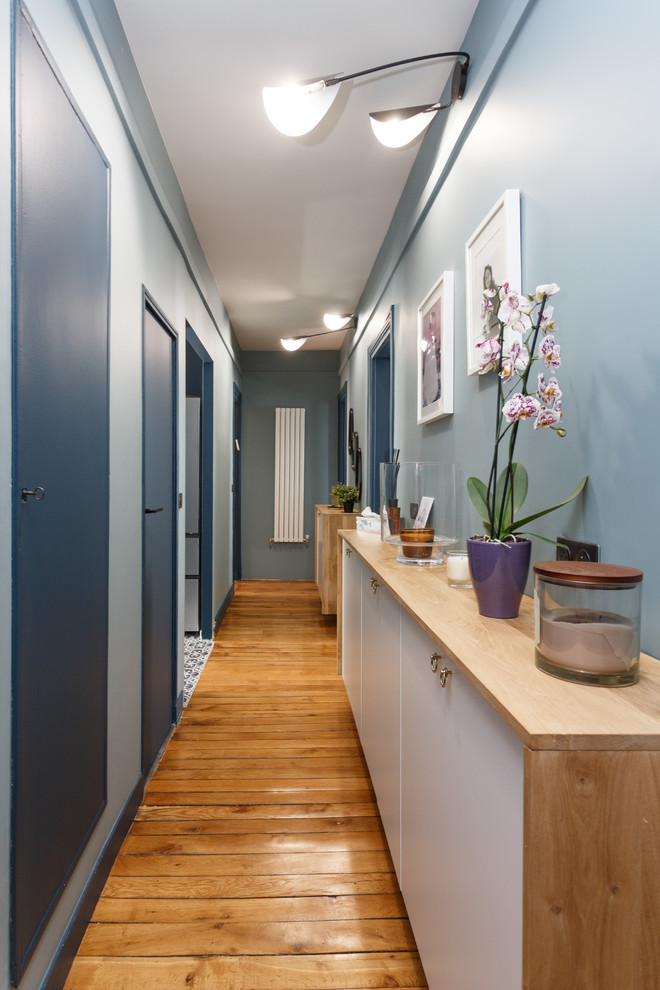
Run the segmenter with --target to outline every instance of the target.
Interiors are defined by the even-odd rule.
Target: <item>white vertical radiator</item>
[[[304,459],[305,437],[305,409],[277,407],[275,411],[275,470],[274,493],[274,535],[270,542],[279,543],[297,543],[308,542],[309,537],[303,536],[304,516]]]

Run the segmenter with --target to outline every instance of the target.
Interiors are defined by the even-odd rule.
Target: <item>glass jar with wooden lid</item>
[[[535,655],[537,667],[549,674],[579,683],[606,686],[624,686],[636,683],[639,675],[640,632],[642,572],[634,568],[609,564],[573,561],[547,561],[534,564],[535,584]]]

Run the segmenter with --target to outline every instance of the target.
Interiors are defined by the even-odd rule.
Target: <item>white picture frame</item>
[[[520,191],[515,189],[506,190],[466,243],[466,301],[467,375],[478,374],[479,360],[476,343],[491,335],[484,327],[480,315],[484,289],[489,278],[498,286],[506,282],[516,291],[521,292]]]
[[[454,272],[445,270],[418,307],[417,330],[417,424],[422,425],[453,413],[454,341]]]

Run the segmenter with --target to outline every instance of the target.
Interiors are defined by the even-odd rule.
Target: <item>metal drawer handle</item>
[[[164,511],[164,507],[160,507],[158,508],[145,508],[145,514],[153,514],[158,513]]]
[[[378,589],[380,586],[376,579],[375,578],[371,578],[371,585],[374,595],[376,594]]]
[[[352,553],[352,549],[350,547],[346,547],[345,552],[346,557],[351,557]]]
[[[445,688],[447,683],[447,679],[453,672],[445,666],[439,670],[441,687]],[[442,654],[435,653],[430,656],[431,669],[433,673],[437,673],[439,661],[442,660]]]

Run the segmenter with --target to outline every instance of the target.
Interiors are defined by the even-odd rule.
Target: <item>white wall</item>
[[[238,377],[232,333],[215,284],[211,282],[186,217],[165,198],[153,163],[147,157],[140,163],[117,109],[117,102],[133,127],[132,140],[139,149],[143,144],[132,120],[130,102],[117,84],[114,103],[80,25],[81,8],[110,78],[116,81],[104,44],[87,5],[63,0],[29,0],[29,11],[63,78],[111,165],[110,468],[109,679],[108,712],[108,805],[59,902],[20,985],[28,990],[40,986],[96,863],[140,775],[141,717],[142,347],[142,286],[147,289],[179,336],[180,489],[184,483],[185,326],[188,321],[214,361],[214,401],[216,417],[214,531],[215,535],[213,607],[216,611],[232,586],[231,535],[231,472],[232,382]],[[11,608],[10,552],[11,416],[11,296],[10,17],[10,0],[2,0],[0,11],[0,66],[5,97],[0,102],[0,132],[4,151],[0,157],[0,375],[0,467],[4,481],[0,490],[0,789],[6,798],[0,804],[0,927],[8,932],[9,855]],[[183,688],[183,641],[184,525],[180,524],[180,602],[178,656],[178,692]],[[0,940],[0,987],[9,987],[7,936]]]
[[[660,7],[652,0],[613,1],[605,7],[594,0],[496,0],[481,2],[463,47],[473,55],[465,101],[436,122],[418,157],[427,170],[413,174],[359,307],[360,334],[343,353],[343,373],[366,450],[366,348],[384,322],[389,305],[395,305],[395,441],[403,460],[456,460],[464,476],[486,477],[492,455],[496,378],[467,377],[464,243],[506,188],[521,189],[522,289],[532,292],[537,284],[555,281],[562,287],[554,302],[563,362],[559,372],[567,437],[521,427],[516,455],[530,473],[530,490],[525,508],[530,513],[562,500],[587,473],[589,486],[580,501],[533,524],[532,530],[553,539],[560,534],[600,542],[604,561],[640,567],[644,571],[643,650],[660,658],[660,635],[657,494],[660,484],[657,426],[656,341],[658,326],[653,287],[657,281],[660,204],[660,135],[656,125],[658,88],[655,41],[660,31]],[[421,427],[416,424],[415,342],[417,307],[443,270],[455,271],[455,400],[453,416]],[[553,557],[553,548],[534,540],[533,559]],[[466,526],[471,534],[481,527],[471,507]]]

